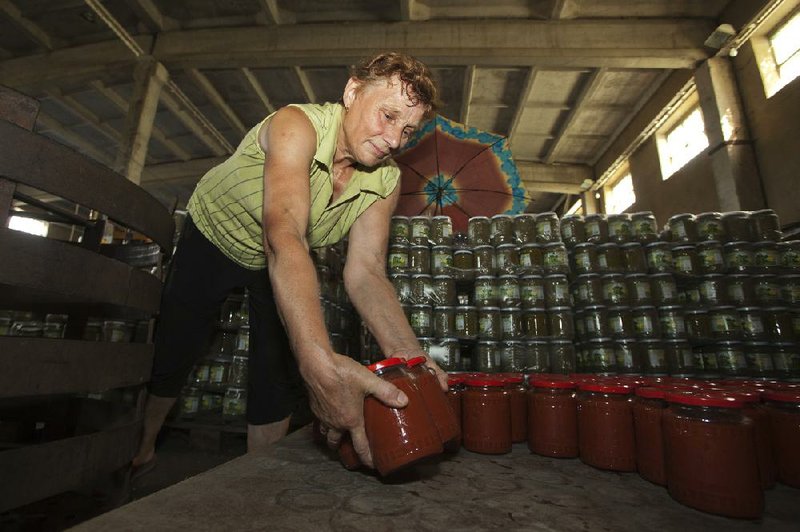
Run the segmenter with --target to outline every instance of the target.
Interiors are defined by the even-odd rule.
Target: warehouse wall
[[[794,80],[770,98],[766,97],[752,46],[748,45],[742,48],[733,62],[741,95],[754,145],[767,205],[777,212],[783,225],[800,222],[800,151],[798,144],[800,133],[800,77]]]
[[[649,210],[655,214],[659,226],[664,225],[670,216],[684,212],[701,212],[719,210],[719,206],[709,157],[704,152],[690,161],[667,180],[662,179],[659,157],[655,137],[650,137],[628,160],[637,201],[626,212],[633,212]]]

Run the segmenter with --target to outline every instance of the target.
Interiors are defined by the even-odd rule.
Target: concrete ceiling
[[[595,164],[667,76],[676,69],[691,69],[715,51],[702,45],[729,6],[728,0],[494,0],[104,0],[0,0],[0,82],[42,101],[36,129],[112,167],[125,133],[128,104],[134,92],[135,49],[163,63],[178,92],[165,88],[161,96],[141,184],[168,205],[184,203],[203,171],[232,151],[244,133],[268,113],[288,103],[338,100],[348,75],[348,66],[374,51],[397,49],[409,52],[431,64],[440,83],[444,116],[481,129],[509,136],[511,147],[533,202],[530,211],[550,210],[566,193],[577,193],[583,180],[595,178]],[[94,4],[101,4],[118,30],[113,30]]]

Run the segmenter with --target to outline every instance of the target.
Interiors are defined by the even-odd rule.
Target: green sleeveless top
[[[267,265],[262,241],[263,171],[265,155],[258,142],[258,130],[274,115],[270,115],[248,132],[232,156],[206,173],[195,188],[187,207],[193,221],[203,235],[233,261],[247,269],[263,269]],[[332,203],[332,166],[344,107],[337,103],[292,105],[303,111],[311,122],[317,134],[317,149],[310,167],[310,207],[307,238],[310,247],[315,248],[336,243],[345,236],[356,219],[374,202],[391,194],[399,181],[400,171],[391,160],[373,169],[356,168],[342,195]]]

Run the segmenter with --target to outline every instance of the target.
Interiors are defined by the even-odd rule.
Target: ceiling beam
[[[268,114],[274,113],[276,109],[268,97],[261,84],[254,74],[251,69],[245,67],[241,69],[244,76],[251,87],[258,97],[261,102],[264,106]]]
[[[0,0],[0,12],[14,24],[18,28],[24,32],[27,36],[35,42],[48,50],[52,50],[64,46],[64,42],[60,39],[51,36],[37,24],[22,15],[21,11],[14,3],[9,0]]]
[[[262,26],[189,30],[161,33],[154,47],[152,36],[138,36],[134,38],[144,50],[153,50],[152,54],[169,68],[188,68],[312,66],[337,66],[353,64],[375,50],[401,49],[425,61],[431,66],[503,66],[507,65],[582,68],[647,68],[688,69],[710,56],[703,43],[714,28],[714,22],[706,19],[583,19],[554,21],[520,20],[441,20],[397,24],[349,23],[344,34],[338,24],[279,25],[268,29]],[[0,79],[15,88],[47,82],[63,82],[88,76],[98,80],[108,69],[126,65],[132,69],[133,58],[126,47],[116,42],[107,41],[57,50],[52,53],[0,61]]]
[[[202,114],[191,101],[183,99],[164,90],[161,94],[161,102],[200,140],[216,155],[222,155],[233,152],[233,148],[227,141],[223,144],[224,137]]]
[[[522,88],[519,93],[519,96],[515,112],[508,131],[509,142],[513,142],[513,138],[516,133],[520,123],[522,115],[526,109],[527,103],[530,97],[535,80],[537,71],[535,67],[529,67]]]
[[[295,18],[293,14],[281,9],[278,4],[278,0],[260,0],[260,4],[262,8],[262,12],[265,16],[262,18],[270,24],[276,25],[287,24],[292,24],[295,22]]]
[[[93,144],[85,140],[74,132],[67,129],[56,120],[40,112],[37,118],[37,132],[53,134],[66,144],[76,150],[113,169],[114,159],[99,149]]]
[[[298,66],[293,66],[292,69],[297,77],[300,84],[303,92],[306,98],[309,103],[317,103],[317,98],[309,79],[306,73]]]
[[[460,123],[467,125],[469,117],[470,108],[474,86],[474,82],[476,67],[475,65],[470,65],[466,67],[465,72],[462,93],[462,97],[459,118]]]
[[[89,85],[106,98],[120,110],[125,115],[127,115],[129,105],[117,92],[100,81],[96,80],[89,83]],[[192,158],[191,154],[182,148],[175,142],[169,138],[154,124],[153,125],[151,136],[167,148],[171,152],[180,159],[184,161]]]
[[[180,26],[175,19],[163,15],[157,5],[151,0],[127,0],[129,5],[149,31],[153,33],[157,33],[165,31],[171,31],[176,29]]]
[[[184,162],[165,163],[147,166],[143,171],[141,185],[158,183],[165,184],[192,184],[198,180],[211,168],[223,162],[227,158],[223,157],[212,157],[189,160]]]
[[[188,76],[198,85],[206,96],[217,109],[225,116],[229,123],[233,126],[242,137],[246,134],[247,130],[243,123],[206,76],[196,69],[189,69],[187,72]]]
[[[566,194],[576,194],[588,189],[592,185],[594,177],[592,167],[584,165],[556,165],[518,161],[516,162],[521,181],[529,192],[544,192]]]
[[[400,0],[400,21],[422,21],[427,20],[431,17],[430,7],[420,0]]]
[[[583,84],[576,99],[567,115],[561,124],[554,140],[549,147],[543,158],[545,162],[549,164],[553,162],[557,153],[558,148],[562,143],[568,130],[574,122],[575,118],[581,109],[582,104],[590,98],[599,86],[599,81],[604,73],[604,69],[600,68],[590,74]]]
[[[106,123],[104,123],[91,111],[73,97],[62,93],[58,88],[46,91],[48,97],[95,129],[103,134],[108,138],[118,144],[122,141],[122,137],[121,133]]]

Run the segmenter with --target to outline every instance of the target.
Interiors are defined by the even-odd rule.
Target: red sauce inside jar
[[[800,489],[800,389],[782,391],[768,391],[763,394],[770,423],[774,453],[777,465],[778,478],[782,483]]]
[[[579,452],[581,461],[597,468],[618,471],[636,471],[636,450],[632,410],[630,400],[631,386],[610,382],[596,382],[580,384],[578,399],[578,418]]]
[[[437,377],[425,365],[426,357],[416,357],[407,361],[407,367],[435,424],[441,440],[445,446],[460,439],[460,429],[459,424],[445,392],[441,388]]]
[[[486,454],[504,454],[510,452],[512,447],[511,436],[511,411],[510,396],[505,387],[505,380],[488,377],[486,378],[473,378],[465,381],[466,388],[462,395],[462,410],[463,446],[469,451]]]
[[[753,421],[757,458],[762,489],[767,489],[773,487],[777,480],[777,467],[774,455],[769,416],[766,409],[760,404],[761,393],[757,388],[732,387],[723,389],[728,393],[733,395],[744,403],[744,415]]]
[[[452,452],[456,451],[461,445],[462,419],[462,397],[464,378],[460,376],[448,376],[448,386],[447,397],[459,427],[459,436],[457,440],[446,446],[445,450]]]
[[[664,390],[651,387],[642,387],[636,389],[634,401],[632,406],[634,419],[636,446],[636,462],[638,471],[642,478],[659,485],[666,486],[667,481],[664,457],[662,430],[662,415],[667,405]]]
[[[495,376],[501,378],[506,382],[506,389],[509,393],[511,413],[511,435],[512,443],[518,443],[527,441],[527,391],[524,384],[524,378],[522,374],[512,373],[502,373]]]
[[[368,366],[369,369],[404,392],[408,398],[408,404],[403,408],[390,408],[371,396],[365,398],[364,409],[365,427],[374,464],[379,473],[384,476],[427,457],[441,453],[443,449],[439,434],[419,391],[405,370],[405,361],[398,358],[390,358]]]
[[[696,393],[667,393],[666,398],[670,405],[663,415],[663,424],[668,491],[673,498],[685,505],[707,512],[730,517],[755,519],[762,515],[764,504],[757,460],[753,421],[742,414],[744,402],[722,392],[704,391]]]
[[[342,438],[338,451],[339,460],[344,467],[349,470],[353,470],[357,469],[361,466],[361,462],[353,446],[351,438],[349,434],[345,434]]]
[[[541,455],[562,458],[573,458],[579,456],[577,417],[577,401],[575,391],[576,385],[574,381],[561,378],[536,378],[532,379],[532,387],[528,394],[528,446],[531,452]]]

